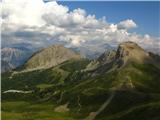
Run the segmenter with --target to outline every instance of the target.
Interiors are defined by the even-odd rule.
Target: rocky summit
[[[36,69],[47,68],[55,66],[61,63],[70,59],[78,59],[82,57],[69,49],[64,47],[61,45],[54,45],[49,47],[48,47],[41,50],[36,53],[26,62],[24,66],[26,70],[27,69]]]
[[[127,62],[127,60],[134,60],[141,63],[145,62],[149,60],[151,60],[151,58],[148,52],[147,52],[143,49],[137,44],[133,42],[127,41],[129,42],[124,42],[120,44],[117,50],[116,59],[121,59],[125,62]]]
[[[112,50],[104,52],[101,56],[94,60],[90,62],[90,64],[86,67],[85,71],[89,71],[89,73],[93,76],[101,74],[105,74],[103,73],[108,72],[118,69],[120,69],[131,63],[144,64],[152,64],[157,66],[158,67],[160,66],[158,60],[159,60],[159,56],[152,53],[146,51],[141,47],[137,44],[133,42],[129,41],[120,43],[116,51]]]

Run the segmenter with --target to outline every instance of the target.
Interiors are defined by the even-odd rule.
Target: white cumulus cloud
[[[61,43],[67,46],[79,46],[87,44],[92,44],[92,46],[96,46],[96,44],[103,44],[108,43],[112,45],[118,44],[124,41],[133,41],[137,43],[146,48],[152,48],[159,47],[159,39],[148,35],[141,35],[136,33],[132,33],[128,32],[128,28],[129,29],[137,27],[137,24],[131,19],[124,20],[117,23],[108,23],[105,17],[97,19],[95,15],[91,15],[86,13],[88,12],[83,9],[79,8],[70,11],[68,7],[59,4],[55,1],[46,2],[46,3],[42,0],[3,0],[1,9],[1,20],[2,24],[1,28],[2,38],[2,45],[6,45],[18,43],[30,43],[33,45],[45,46],[56,43]]]
[[[122,21],[119,23],[118,24],[118,28],[121,29],[127,29],[136,28],[137,27],[136,23],[132,20],[131,19],[127,19],[127,20]]]

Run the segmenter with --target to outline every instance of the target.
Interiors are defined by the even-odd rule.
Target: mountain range
[[[45,49],[45,45],[44,47],[33,47],[31,44],[27,43],[18,43],[20,44],[15,44],[8,46],[2,47],[1,52],[2,63],[2,67],[1,71],[2,73],[5,72],[10,71],[16,68],[17,67],[21,67],[32,55],[37,53],[43,49]],[[84,57],[90,59],[94,59],[98,57],[104,52],[108,50],[110,50],[114,49],[114,48],[107,44],[105,44],[101,45],[101,44],[96,47],[93,45],[92,44],[94,43],[88,43],[87,45],[85,44],[81,46],[77,46],[75,47],[71,46],[67,46],[67,48],[81,55],[81,57]],[[64,43],[60,43],[56,45],[56,43],[53,43],[57,46],[63,46]],[[51,46],[50,47],[51,49]]]
[[[160,56],[154,54],[146,51],[137,44],[133,42],[124,42],[119,45],[117,49],[113,49],[107,50],[97,58],[91,60],[84,57],[75,52],[60,45],[54,45],[43,49],[35,53],[20,67],[9,72],[2,73],[2,119],[11,120],[16,120],[20,119],[27,120],[159,120],[160,118],[159,114],[160,108],[160,86],[159,88],[160,80],[159,81],[160,73]]]

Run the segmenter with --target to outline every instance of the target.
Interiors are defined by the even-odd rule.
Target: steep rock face
[[[51,46],[47,48],[43,49],[40,51],[36,53],[26,62],[24,66],[25,66],[25,69],[32,69],[47,68],[55,66],[63,62],[73,58],[74,59],[79,59],[80,57],[81,56],[68,49],[60,45],[54,45],[52,46]]]
[[[100,64],[103,64],[108,63],[115,59],[115,56],[116,52],[112,50],[113,51],[109,51],[102,54],[97,60],[97,62],[98,60]]]
[[[108,63],[112,62],[115,58],[116,52],[117,51],[112,50],[111,51],[107,51],[105,52],[99,57],[95,60],[92,61],[86,68],[86,70],[91,70],[96,69],[96,68]]]

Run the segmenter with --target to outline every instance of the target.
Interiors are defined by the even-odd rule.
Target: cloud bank
[[[39,46],[43,47],[52,44],[57,43],[61,43],[69,47],[76,47],[87,44],[92,44],[96,46],[96,42],[101,44],[107,43],[114,46],[124,41],[131,41],[135,42],[139,44],[143,47],[150,50],[158,52],[160,44],[159,39],[148,35],[148,34],[144,35],[133,33],[128,32],[128,30],[138,27],[134,20],[131,19],[123,20],[118,23],[111,23],[107,22],[106,18],[104,17],[97,19],[95,15],[91,15],[86,13],[88,12],[83,9],[79,8],[70,11],[68,7],[61,5],[54,1],[49,2],[45,2],[41,0],[3,0],[1,10],[1,20],[0,18],[2,24],[1,29],[2,33],[2,45],[6,46],[6,45],[18,43],[29,43],[35,46]]]

